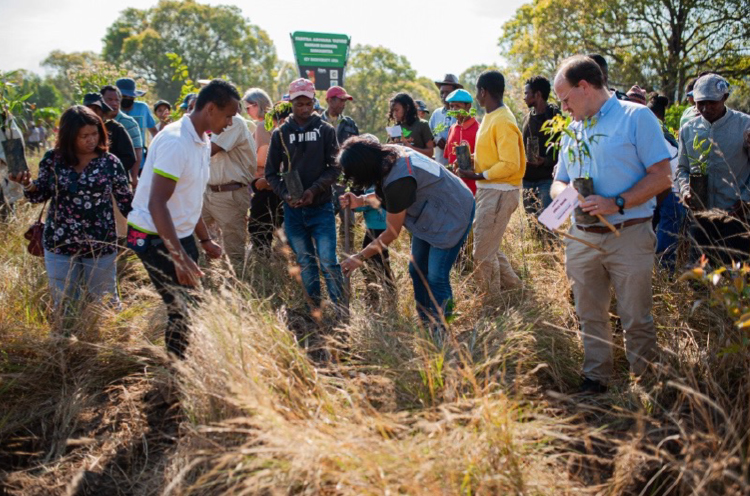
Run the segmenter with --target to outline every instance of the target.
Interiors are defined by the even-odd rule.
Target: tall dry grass
[[[576,389],[582,352],[559,245],[546,252],[522,213],[515,214],[503,245],[525,282],[524,290],[500,295],[492,306],[481,305],[469,273],[454,273],[458,316],[443,347],[437,347],[417,325],[406,267],[408,248],[405,238],[394,250],[393,262],[399,287],[398,300],[366,300],[361,276],[353,278],[355,296],[350,324],[334,327],[326,317],[319,323],[306,316],[301,289],[285,252],[260,261],[250,255],[246,264],[232,272],[218,264],[209,267],[203,303],[194,314],[194,330],[188,359],[176,364],[162,352],[163,309],[137,260],[125,254],[120,261],[124,311],[119,314],[88,306],[73,323],[69,336],[53,333],[47,306],[46,280],[41,262],[24,254],[23,233],[37,209],[21,204],[0,237],[0,471],[8,494],[664,494],[749,494],[747,425],[750,408],[746,338],[717,308],[693,303],[706,295],[657,271],[654,282],[654,311],[663,353],[655,374],[639,380],[629,376],[620,334],[616,334],[617,377],[606,396],[582,400],[568,395]],[[727,352],[728,346],[739,342],[741,351]]]

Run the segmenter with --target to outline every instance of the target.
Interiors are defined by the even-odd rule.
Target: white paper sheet
[[[552,230],[558,229],[571,215],[574,210],[579,204],[578,193],[570,184],[567,188],[565,188],[541,214],[538,219],[540,223]]]
[[[393,138],[397,138],[402,137],[402,129],[400,125],[394,125],[396,126],[386,127],[386,131],[387,131],[389,137]]]

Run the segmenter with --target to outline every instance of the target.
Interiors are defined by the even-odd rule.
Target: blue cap
[[[463,89],[458,89],[450,93],[446,99],[446,102],[450,103],[454,102],[459,103],[473,103],[473,98],[469,92]]]
[[[191,100],[197,97],[197,93],[190,93],[185,96],[185,97],[182,104],[178,107],[182,109],[187,109]]]

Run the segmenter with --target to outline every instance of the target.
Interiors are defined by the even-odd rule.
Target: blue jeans
[[[524,207],[527,214],[536,214],[540,213],[550,205],[552,201],[550,191],[553,181],[552,177],[548,179],[534,180],[523,180],[523,187],[525,191],[523,197]]]
[[[462,246],[470,233],[474,215],[474,207],[466,231],[461,239],[454,247],[447,249],[440,249],[413,235],[412,240],[411,260],[409,264],[409,272],[412,279],[417,309],[420,318],[430,327],[442,328],[442,315],[447,319],[452,315],[453,295],[450,283],[450,271],[456,260]]]
[[[116,281],[116,262],[117,253],[96,257],[86,258],[78,256],[70,256],[54,254],[45,249],[44,254],[45,265],[48,276],[51,294],[56,308],[60,306],[64,299],[79,299],[81,295],[81,286],[85,285],[88,294],[96,301],[101,301],[105,295],[110,295],[115,306],[119,305]]]
[[[333,206],[330,202],[322,205],[297,208],[291,208],[288,204],[284,203],[284,227],[286,236],[301,268],[301,276],[305,291],[315,306],[320,306],[321,300],[321,290],[319,266],[323,273],[330,299],[334,304],[345,305],[344,292],[344,279],[336,254],[336,225]]]
[[[674,270],[676,261],[676,254],[678,243],[678,237],[684,222],[687,212],[685,207],[679,203],[677,196],[672,192],[663,200],[657,211],[659,219],[656,228],[657,243],[656,246],[656,253],[660,258],[660,263],[662,267],[670,270]]]

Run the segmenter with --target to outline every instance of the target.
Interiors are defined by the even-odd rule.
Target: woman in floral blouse
[[[119,160],[107,151],[108,138],[102,120],[87,107],[76,105],[65,111],[61,118],[57,142],[54,149],[48,151],[40,162],[38,179],[32,182],[28,171],[9,178],[23,185],[26,198],[33,203],[50,202],[43,235],[44,257],[54,303],[58,307],[64,297],[75,297],[81,284],[85,284],[89,294],[99,301],[105,295],[111,295],[113,304],[118,305],[116,286],[116,268],[117,242],[112,196],[125,217],[129,213],[133,196],[125,171]]]

